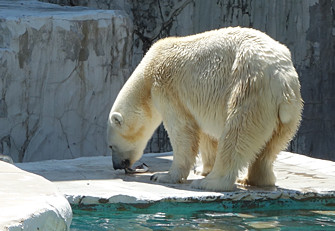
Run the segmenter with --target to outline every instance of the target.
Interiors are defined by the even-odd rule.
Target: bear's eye
[[[108,147],[111,149],[113,149],[113,146],[111,145]]]

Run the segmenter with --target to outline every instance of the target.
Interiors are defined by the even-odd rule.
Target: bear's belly
[[[219,139],[221,136],[223,131],[223,127],[222,125],[218,125],[218,123],[214,123],[213,121],[211,122],[205,122],[199,123],[200,129],[201,129],[203,133],[207,134],[217,139]]]
[[[202,113],[204,115],[198,114],[193,117],[196,119],[198,125],[202,131],[203,132],[217,139],[219,139],[222,135],[224,127],[225,122],[225,118],[222,117],[224,116],[217,117],[219,116],[213,116],[205,115]]]

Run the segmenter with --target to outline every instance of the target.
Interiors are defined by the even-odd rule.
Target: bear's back
[[[148,53],[154,53],[151,57],[158,71],[165,71],[161,77],[168,77],[180,70],[180,75],[185,75],[183,72],[192,70],[199,76],[214,77],[213,74],[218,71],[226,73],[226,75],[235,71],[236,65],[255,66],[254,68],[264,69],[268,66],[279,65],[288,66],[292,66],[290,52],[285,45],[279,43],[264,33],[254,29],[235,27],[230,27],[183,37],[170,37],[162,39],[154,44]]]
[[[226,28],[184,37],[171,37],[160,40],[147,52],[152,61],[150,65],[155,88],[166,95],[174,94],[175,99],[183,104],[185,108],[196,118],[200,126],[214,136],[218,136],[222,132],[215,128],[225,126],[217,122],[224,122],[226,118],[228,105],[233,95],[232,91],[239,91],[249,85],[248,95],[252,91],[257,95],[262,91],[262,97],[269,98],[276,97],[282,94],[281,85],[285,82],[278,78],[286,78],[285,75],[278,75],[278,70],[287,70],[293,75],[288,78],[298,79],[293,66],[289,50],[283,45],[261,32],[253,29],[235,27],[237,28]],[[275,92],[270,90],[276,88]]]

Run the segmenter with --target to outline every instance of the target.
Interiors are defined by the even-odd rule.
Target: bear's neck
[[[150,78],[150,76],[145,76],[143,72],[139,70],[135,70],[134,72],[127,82],[124,87],[125,89],[124,96],[120,97],[125,100],[124,105],[128,108],[124,108],[127,113],[134,113],[133,116],[137,117],[138,121],[143,127],[143,140],[146,144],[153,134],[155,130],[159,125],[162,121],[161,115],[158,112],[154,106],[151,94],[151,90],[153,81]]]
[[[147,77],[145,77],[143,71],[138,68],[137,68],[130,77],[125,84],[121,90],[119,94],[118,98],[123,99],[121,100],[125,102],[119,102],[123,105],[127,105],[127,108],[136,109],[140,112],[143,107],[143,106],[152,105],[151,95],[151,91],[152,81]]]
[[[127,81],[121,90],[115,102],[112,110],[122,113],[130,114],[134,113],[139,116],[143,118],[143,123],[149,123],[156,127],[152,129],[154,130],[157,128],[161,121],[161,117],[153,105],[151,94],[151,90],[153,82],[152,78],[148,75],[144,75],[144,68],[140,67],[144,65],[139,65]]]

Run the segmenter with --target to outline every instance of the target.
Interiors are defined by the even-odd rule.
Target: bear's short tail
[[[296,116],[295,114],[294,116],[294,112],[296,112],[296,109],[292,107],[294,106],[286,102],[283,103],[281,103],[279,107],[279,116],[280,120],[283,124],[287,124],[291,122]]]
[[[291,70],[287,69],[284,71],[280,71],[276,73],[277,80],[279,80],[279,84],[282,87],[273,87],[273,89],[276,89],[276,94],[278,94],[279,103],[278,106],[278,116],[280,120],[283,124],[287,124],[298,121],[297,120],[301,120],[301,116],[303,105],[303,101],[301,97],[300,89],[300,85],[297,74],[293,66],[292,66]],[[274,83],[278,84],[278,82]]]
[[[297,87],[296,91],[291,90],[290,88],[289,94],[284,94],[284,99],[279,105],[278,115],[280,120],[283,124],[288,124],[294,122],[298,119],[299,120],[301,120],[301,116],[303,104],[298,86]]]

